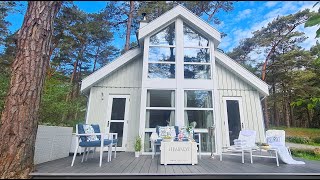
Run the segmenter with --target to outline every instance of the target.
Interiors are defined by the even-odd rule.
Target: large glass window
[[[185,126],[190,125],[190,123],[195,122],[196,124],[195,128],[195,132],[202,132],[201,137],[202,137],[201,141],[204,146],[202,146],[202,151],[206,152],[210,152],[211,150],[211,143],[207,133],[207,128],[213,125],[214,124],[213,117],[212,91],[202,90],[185,90],[184,93],[184,116]]]
[[[183,26],[184,44],[184,78],[187,79],[211,79],[211,67],[210,60],[209,43],[208,39],[207,39],[203,37],[198,33],[197,33],[188,26],[184,24]]]
[[[171,90],[147,90],[146,115],[146,120],[145,127],[148,128],[154,128],[157,126],[164,126],[171,125],[169,126],[175,125],[175,91]]]
[[[172,23],[164,29],[162,30],[156,34],[150,37],[149,53],[148,64],[148,78],[172,79],[176,78],[175,77],[176,68],[175,63],[175,23]]]

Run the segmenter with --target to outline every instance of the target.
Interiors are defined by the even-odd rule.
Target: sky
[[[219,31],[227,34],[227,36],[222,39],[220,44],[218,47],[226,52],[230,51],[239,44],[240,40],[248,37],[252,37],[252,32],[260,29],[265,26],[275,18],[278,16],[282,16],[292,14],[304,9],[308,8],[312,11],[317,11],[318,7],[319,6],[313,7],[316,1],[239,1],[234,4],[234,10],[227,12],[222,11],[218,12],[217,17],[221,20],[221,24],[217,25],[211,23],[211,25]],[[77,6],[82,10],[89,13],[98,12],[104,8],[106,3],[105,1],[74,1]],[[315,39],[316,31],[319,27],[319,26],[304,28],[302,24],[297,29],[304,32],[308,39],[300,45],[307,50],[309,50],[311,46],[315,45],[317,39]],[[22,13],[13,13],[8,16],[7,19],[11,24],[9,31],[13,32],[20,28],[22,24],[24,14],[27,8],[26,5],[21,8]],[[113,43],[114,46],[120,49],[124,47],[125,42],[119,33],[115,33],[115,37]],[[256,56],[256,58],[262,58],[263,54],[252,54],[252,56]],[[136,41],[136,37],[132,34],[131,41]]]

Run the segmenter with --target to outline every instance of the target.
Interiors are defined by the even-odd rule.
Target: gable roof
[[[205,36],[213,39],[215,47],[217,47],[221,41],[221,35],[219,31],[218,31],[209,24],[193,13],[191,11],[180,5],[177,5],[177,6],[168,11],[149,23],[138,30],[138,38],[140,42],[144,37],[168,25],[178,17],[178,16],[182,18],[184,22],[188,22],[187,23],[192,25],[195,30],[199,32]]]
[[[99,69],[82,80],[81,88],[81,92],[84,92],[90,89],[90,87],[97,83],[105,77],[118,69],[123,66],[136,57],[142,53],[140,52],[142,52],[140,48],[136,48],[126,52],[126,53],[115,59],[115,60]]]
[[[216,62],[217,62],[232,72],[253,87],[258,90],[258,92],[264,96],[265,96],[269,95],[269,91],[268,86],[265,82],[260,79],[255,75],[249,71],[232,59],[225,54],[216,50],[215,53],[215,58]]]

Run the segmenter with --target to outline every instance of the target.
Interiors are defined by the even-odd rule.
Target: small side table
[[[270,158],[276,159],[277,166],[279,166],[278,154],[278,150],[275,148],[269,147],[271,148],[265,148],[261,146],[258,146],[258,150],[257,150],[259,154],[253,154],[250,156],[255,157]],[[263,155],[262,152],[266,152],[270,155]]]

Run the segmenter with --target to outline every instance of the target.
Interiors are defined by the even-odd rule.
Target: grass
[[[285,130],[286,134],[286,136],[291,136],[304,137],[313,138],[320,137],[320,129],[316,128],[299,128],[293,127],[295,128],[278,127],[272,127],[269,129],[274,129]]]
[[[315,152],[315,150],[299,149],[291,149],[291,152],[294,157],[297,157],[309,160],[315,160],[320,161],[320,154]]]

